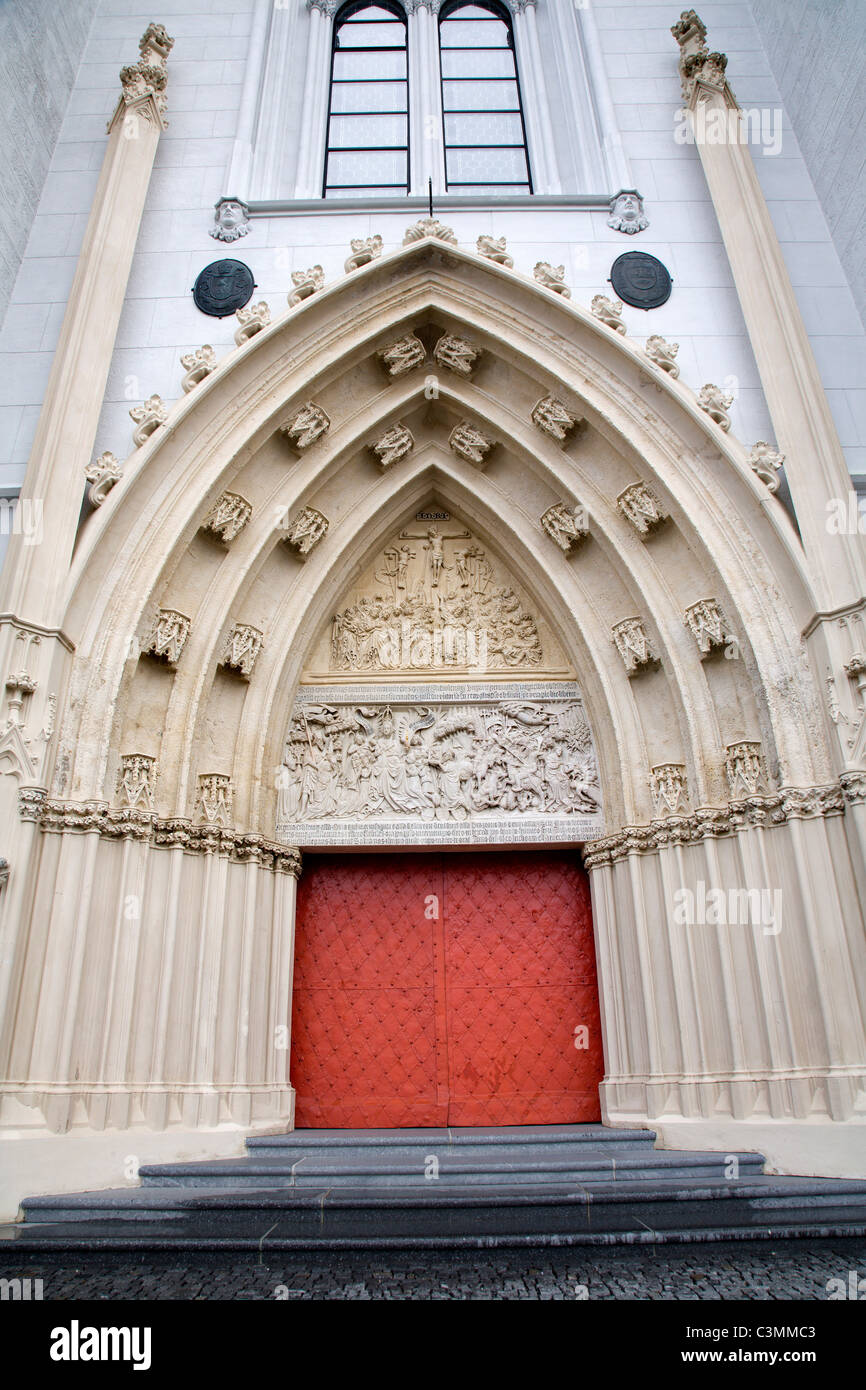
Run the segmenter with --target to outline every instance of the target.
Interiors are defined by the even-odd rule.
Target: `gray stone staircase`
[[[245,1159],[142,1166],[138,1188],[26,1199],[22,1205],[23,1219],[1,1233],[19,1249],[179,1250],[446,1247],[640,1243],[866,1235],[866,1181],[767,1176],[761,1155],[659,1150],[652,1131],[580,1125],[509,1128],[376,1131],[304,1131],[248,1139]]]

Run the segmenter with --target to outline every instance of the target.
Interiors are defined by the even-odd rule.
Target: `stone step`
[[[0,1237],[23,1249],[253,1249],[448,1248],[533,1244],[543,1245],[866,1235],[866,1182],[765,1176],[761,1154],[738,1153],[738,1178],[727,1179],[732,1154],[655,1149],[652,1130],[618,1131],[595,1125],[478,1130],[308,1131],[250,1139],[247,1158],[143,1166],[140,1187],[25,1200],[22,1222],[2,1229]],[[431,1153],[439,1160],[439,1178],[424,1179],[425,1163]]]
[[[866,1235],[866,1182],[762,1177],[724,1184],[704,1180],[634,1183],[502,1188],[493,1193],[467,1187],[372,1193],[365,1188],[331,1190],[297,1189],[239,1193],[223,1189],[134,1189],[27,1200],[24,1223],[2,1233],[20,1248],[197,1248],[323,1248],[602,1243]]]
[[[293,1151],[338,1151],[350,1149],[360,1152],[372,1149],[412,1149],[430,1146],[458,1146],[490,1153],[499,1146],[542,1146],[546,1149],[560,1144],[617,1147],[624,1145],[654,1147],[657,1133],[648,1129],[619,1129],[597,1124],[501,1127],[491,1128],[433,1128],[390,1130],[298,1130],[272,1135],[255,1136],[247,1139],[246,1147],[252,1157],[262,1152]]]
[[[641,1180],[705,1177],[719,1181],[725,1178],[732,1156],[737,1158],[740,1176],[763,1173],[763,1157],[755,1154],[722,1155],[703,1152],[642,1151],[607,1154],[594,1149],[569,1153],[565,1146],[558,1146],[552,1155],[531,1150],[521,1154],[500,1146],[492,1160],[489,1154],[465,1157],[462,1150],[445,1150],[441,1156],[419,1147],[413,1161],[407,1163],[405,1150],[357,1154],[347,1150],[338,1161],[323,1162],[319,1157],[301,1157],[291,1162],[263,1158],[163,1165],[142,1165],[139,1174],[143,1187],[212,1185],[261,1187],[277,1185],[331,1187],[339,1186],[388,1187],[439,1184],[477,1184],[491,1188],[504,1184],[532,1184],[561,1181],[567,1182]],[[425,1177],[426,1159],[432,1155],[438,1158],[437,1177]]]

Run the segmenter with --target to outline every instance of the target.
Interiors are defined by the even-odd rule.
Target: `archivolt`
[[[783,510],[751,472],[742,447],[707,419],[688,388],[664,375],[636,348],[583,311],[514,272],[439,243],[425,242],[382,259],[308,300],[238,349],[172,411],[168,422],[127,462],[125,479],[84,527],[71,576],[65,628],[78,645],[62,730],[64,745],[75,749],[69,796],[110,799],[110,782],[125,736],[139,670],[134,640],[157,607],[180,608],[192,621],[190,637],[172,681],[159,738],[159,813],[190,815],[196,773],[222,770],[233,775],[237,826],[270,835],[274,818],[273,775],[305,655],[351,577],[413,509],[434,497],[450,506],[506,557],[559,633],[582,685],[597,740],[610,827],[650,816],[647,769],[662,761],[686,763],[693,806],[724,801],[723,746],[737,738],[760,738],[771,773],[784,786],[826,781],[829,767],[814,689],[801,655],[799,631],[814,606],[796,538]],[[463,333],[484,349],[472,381],[439,370],[437,401],[424,398],[425,368],[389,382],[374,353],[402,333],[434,329]],[[265,630],[265,646],[243,698],[231,697],[231,725],[215,710],[214,691],[220,639],[238,616]],[[683,623],[684,606],[708,595],[719,600],[739,641],[741,661],[709,673]],[[218,564],[211,554],[198,563],[196,533],[211,503],[227,489],[253,502],[253,517]],[[641,615],[661,659],[661,674],[629,681],[611,640],[611,620]],[[639,479],[651,484],[671,515],[664,535],[643,543],[615,507],[617,493]],[[542,509],[556,500],[581,501],[590,513],[591,541],[566,559],[538,526]],[[304,566],[284,557],[276,518],[308,504],[324,509],[331,527]],[[380,476],[365,449],[390,423],[411,416],[424,422],[417,450]],[[587,420],[576,443],[564,449],[530,422],[531,405],[546,393],[561,398]],[[332,422],[328,434],[296,460],[277,427],[307,399],[323,404]],[[449,453],[447,433],[461,417],[479,422],[499,443],[485,473]]]

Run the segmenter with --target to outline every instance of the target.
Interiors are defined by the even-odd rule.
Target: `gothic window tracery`
[[[446,190],[461,193],[488,192],[529,193],[533,191],[526,146],[526,136],[511,21],[505,6],[496,3],[469,4],[456,0],[441,9],[439,29],[446,175]]]
[[[334,21],[327,140],[323,192],[325,197],[394,196],[409,192],[408,56],[406,18],[400,5],[355,0],[338,11]]]

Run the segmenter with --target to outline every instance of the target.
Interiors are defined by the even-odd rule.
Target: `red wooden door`
[[[299,886],[293,1006],[291,1075],[296,1091],[297,1127],[370,1128],[568,1123],[597,1120],[603,1066],[588,879],[572,852],[535,852],[318,856],[307,859]]]

